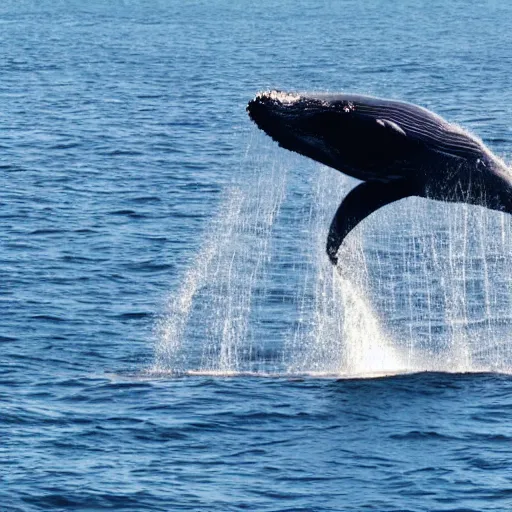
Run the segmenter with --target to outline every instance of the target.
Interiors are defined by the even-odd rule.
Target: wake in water
[[[412,198],[379,211],[354,230],[343,245],[337,269],[333,269],[324,251],[328,226],[338,203],[355,182],[327,168],[278,152],[269,154],[266,142],[259,158],[249,152],[243,166],[244,183],[227,190],[218,215],[209,226],[204,242],[156,326],[155,360],[149,374],[268,375],[361,377],[423,371],[511,371],[512,355],[509,345],[512,316],[512,242],[510,217],[476,207],[438,203]]]

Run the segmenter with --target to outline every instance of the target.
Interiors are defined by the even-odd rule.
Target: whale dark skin
[[[415,196],[449,202],[462,202],[512,214],[512,174],[503,162],[491,152],[479,139],[424,108],[409,103],[352,94],[320,95],[304,95],[270,91],[257,95],[247,106],[248,114],[256,124],[283,147],[338,170],[363,182],[352,189],[340,204],[331,224],[327,242],[327,253],[332,263],[337,265],[337,253],[345,237],[362,220],[381,207],[409,196]]]

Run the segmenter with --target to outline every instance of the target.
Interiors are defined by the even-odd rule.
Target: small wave
[[[120,319],[121,320],[135,320],[144,318],[153,317],[155,313],[149,312],[128,312],[130,313],[125,313],[117,315],[116,318]]]
[[[121,210],[117,210],[110,212],[109,211],[109,215],[124,216],[126,216],[134,218],[141,218],[145,216],[133,210],[127,209],[123,209]]]
[[[51,315],[46,315],[42,314],[44,315],[35,315],[31,316],[32,319],[45,321],[55,323],[65,322],[65,318],[60,317]]]
[[[30,232],[29,231],[29,235],[45,235],[58,234],[66,232],[65,230],[61,229],[45,228],[47,229],[37,229]]]

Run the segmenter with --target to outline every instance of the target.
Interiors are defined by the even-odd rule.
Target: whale
[[[330,261],[337,266],[339,249],[347,235],[362,221],[378,209],[396,201],[412,196],[447,202],[466,203],[512,214],[512,173],[503,161],[489,150],[481,140],[461,127],[420,106],[405,102],[353,94],[301,94],[274,90],[259,93],[247,106],[247,112],[256,125],[284,148],[312,159],[361,181],[342,200],[330,225],[326,249]]]

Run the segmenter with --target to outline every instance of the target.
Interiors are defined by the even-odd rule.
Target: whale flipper
[[[336,212],[331,223],[327,241],[326,251],[333,266],[337,264],[337,254],[340,246],[347,235],[355,226],[368,216],[380,208],[390,203],[415,194],[415,189],[414,184],[407,180],[400,179],[387,182],[369,181],[361,183],[351,190],[341,203]]]

